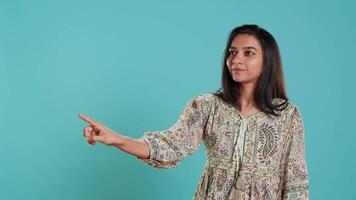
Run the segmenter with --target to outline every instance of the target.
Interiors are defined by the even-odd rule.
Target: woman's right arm
[[[117,139],[116,139],[112,145],[121,150],[128,153],[133,155],[140,159],[148,159],[150,154],[148,144],[141,139],[133,139],[129,137],[121,135],[118,135]]]
[[[96,140],[97,141],[110,146],[114,146],[121,150],[133,155],[150,165],[157,168],[171,168],[177,166],[185,157],[194,153],[199,147],[208,117],[210,112],[209,99],[212,94],[200,94],[189,100],[179,118],[178,121],[169,128],[161,131],[146,131],[142,137],[136,140],[126,136],[117,133],[95,120],[80,114],[79,117],[90,124],[90,126],[84,129],[84,134],[90,144],[95,145]]]

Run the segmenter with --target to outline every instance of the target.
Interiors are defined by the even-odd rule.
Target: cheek
[[[262,73],[263,63],[259,60],[255,59],[257,60],[252,60],[247,63],[249,71],[248,69],[250,75],[254,76],[258,76]]]
[[[231,62],[231,59],[229,57],[226,61],[226,65],[230,67],[231,65],[230,66]]]

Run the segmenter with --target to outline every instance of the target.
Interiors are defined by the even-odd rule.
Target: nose
[[[238,53],[237,53],[233,56],[232,60],[232,64],[238,63],[242,64],[240,63],[243,63],[243,59],[241,55]]]

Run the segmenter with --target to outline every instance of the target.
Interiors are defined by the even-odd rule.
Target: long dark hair
[[[240,88],[241,84],[234,81],[230,74],[226,63],[229,56],[229,48],[234,38],[239,34],[247,34],[255,36],[261,45],[263,53],[263,67],[261,75],[257,81],[254,93],[254,100],[258,108],[266,114],[271,114],[275,116],[280,115],[275,111],[281,111],[285,109],[287,105],[288,99],[286,94],[284,77],[283,72],[279,48],[276,41],[272,35],[264,29],[254,24],[247,24],[240,26],[233,29],[230,34],[223,55],[221,88],[214,93],[212,93],[226,102],[241,110],[240,95]],[[277,104],[272,103],[274,98],[279,98],[285,100],[281,103]]]

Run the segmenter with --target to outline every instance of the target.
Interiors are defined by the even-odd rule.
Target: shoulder
[[[284,115],[288,118],[301,117],[301,115],[299,107],[292,101],[291,100],[287,100],[286,105],[284,110],[280,111],[282,115]],[[280,104],[284,102],[285,100],[280,98],[276,98],[274,99],[273,100],[273,104]]]
[[[291,116],[292,117],[301,117],[301,115],[299,107],[295,104],[293,102],[289,101],[289,107],[291,108],[289,108]]]
[[[287,107],[286,111],[287,109],[286,115],[287,113],[287,120],[288,118],[291,123],[297,123],[301,125],[303,125],[303,119],[302,114],[300,110],[300,107],[293,102],[289,100],[288,103]]]
[[[187,105],[193,108],[193,109],[200,108],[206,110],[211,110],[211,109],[214,105],[215,101],[217,100],[214,94],[210,93],[199,93],[201,94],[197,94],[191,97],[187,103]]]
[[[217,98],[214,94],[210,93],[202,93],[198,94],[194,96],[189,100],[192,101],[203,103],[210,104],[217,100],[215,99]]]

